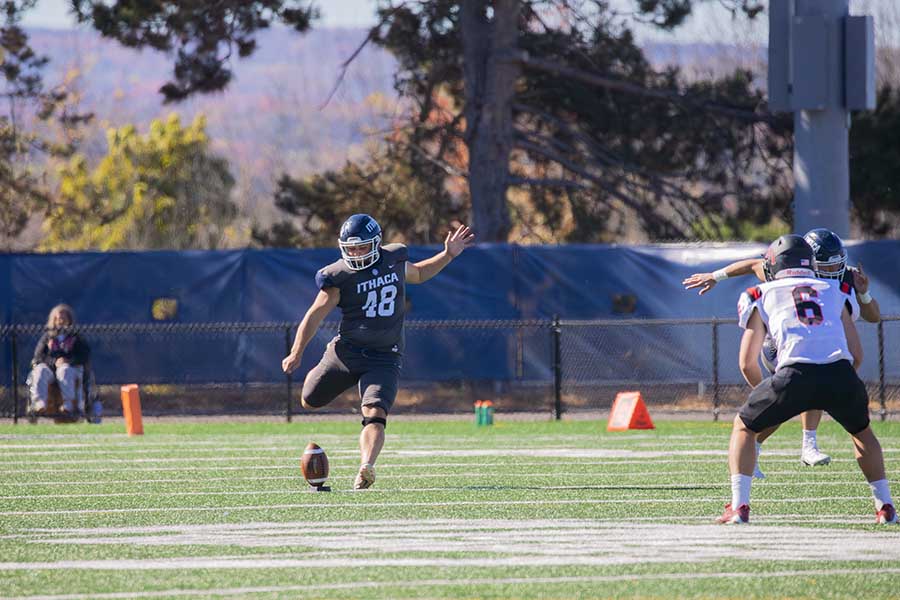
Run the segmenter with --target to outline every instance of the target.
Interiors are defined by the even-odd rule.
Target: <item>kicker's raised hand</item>
[[[467,225],[460,225],[456,230],[448,233],[445,242],[445,250],[451,257],[455,258],[467,248],[474,244],[475,235],[471,231]]]

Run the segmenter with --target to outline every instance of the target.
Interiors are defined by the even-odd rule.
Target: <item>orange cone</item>
[[[139,386],[135,384],[121,386],[121,398],[126,427],[126,431],[128,435],[143,435],[142,417],[139,390]]]
[[[618,393],[612,407],[606,431],[622,431],[632,429],[655,429],[645,404],[639,391],[623,392]]]

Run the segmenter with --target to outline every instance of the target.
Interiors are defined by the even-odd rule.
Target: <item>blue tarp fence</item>
[[[525,246],[484,244],[467,251],[431,281],[407,288],[409,320],[544,320],[547,327],[478,329],[412,329],[408,332],[405,379],[424,381],[455,379],[552,380],[551,319],[670,319],[735,318],[737,295],[754,281],[750,278],[726,280],[704,297],[683,289],[680,281],[694,272],[712,271],[732,261],[762,255],[764,244],[616,246],[608,245]],[[0,255],[0,317],[5,325],[43,323],[51,307],[62,301],[74,307],[79,323],[155,323],[152,307],[162,297],[178,304],[168,323],[245,323],[298,322],[317,292],[313,277],[318,269],[340,257],[337,249],[287,250],[246,250],[226,251],[173,251]],[[119,336],[91,335],[97,379],[103,384],[142,381],[205,383],[284,381],[279,367],[285,348],[285,331],[177,336],[134,332]],[[571,338],[575,353],[591,372],[603,372],[602,364],[619,364],[609,372],[627,371],[630,357],[642,356],[642,377],[701,379],[709,374],[710,338],[703,326],[633,327],[602,327]],[[900,241],[848,243],[852,265],[862,262],[883,314],[900,314]],[[23,379],[37,336],[22,336],[19,341],[19,377]],[[311,367],[334,330],[325,328],[304,357],[304,368]],[[12,380],[10,346],[5,340],[0,349],[0,386]],[[721,346],[736,357],[737,326],[723,326]],[[741,381],[734,359],[722,360],[722,379]],[[410,247],[411,261],[433,256],[438,247]],[[860,327],[867,348],[874,347],[875,327]],[[889,363],[887,376],[900,379],[900,365]],[[897,339],[889,338],[885,344],[893,354]],[[867,368],[877,370],[877,360],[867,360]]]

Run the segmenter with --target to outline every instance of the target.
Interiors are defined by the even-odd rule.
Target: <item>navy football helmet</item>
[[[790,234],[781,236],[770,245],[765,255],[764,272],[768,281],[789,277],[815,276],[816,263],[813,249],[802,236]]]
[[[339,238],[339,245],[344,262],[351,269],[355,271],[363,270],[373,265],[379,260],[382,235],[382,230],[378,223],[370,216],[366,214],[355,214],[348,218],[341,227]]]
[[[820,278],[835,279],[839,280],[843,277],[847,263],[847,253],[841,238],[829,229],[818,228],[812,230],[805,234],[804,238],[814,251],[817,265],[816,272]]]

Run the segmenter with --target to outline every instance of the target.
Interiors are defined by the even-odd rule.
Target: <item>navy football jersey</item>
[[[340,339],[351,345],[362,348],[384,351],[402,352],[404,343],[403,328],[405,312],[405,270],[408,253],[406,246],[399,244],[386,244],[381,247],[379,260],[367,269],[354,271],[341,259],[319,270],[316,275],[316,283],[321,290],[331,287],[339,288],[340,294],[339,306],[342,312],[339,334]]]

